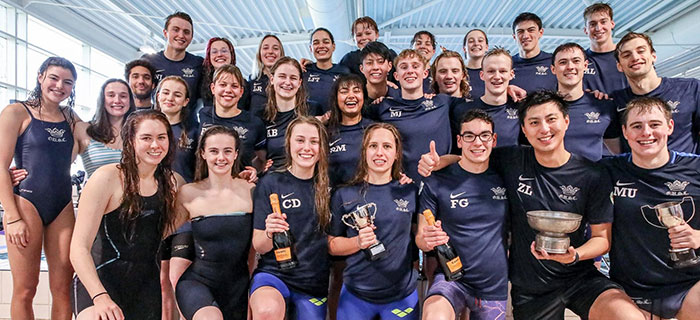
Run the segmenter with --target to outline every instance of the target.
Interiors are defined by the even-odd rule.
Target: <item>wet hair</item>
[[[403,49],[397,56],[394,60],[394,66],[398,66],[399,62],[406,59],[411,58],[416,58],[421,62],[423,63],[424,68],[428,68],[429,61],[424,57],[416,50],[412,49]]]
[[[154,173],[154,177],[158,186],[156,194],[158,202],[162,204],[161,210],[162,214],[160,221],[159,231],[163,236],[175,230],[176,213],[175,209],[176,185],[171,166],[174,160],[175,146],[170,126],[164,114],[156,110],[148,109],[133,112],[128,117],[121,132],[124,145],[120,162],[117,166],[122,175],[124,189],[121,206],[125,209],[120,212],[120,219],[130,228],[141,214],[142,199],[140,193],[140,180],[137,157],[134,145],[137,138],[137,129],[144,120],[154,120],[159,122],[165,127],[168,137],[168,152],[158,165]]]
[[[415,45],[414,44],[422,34],[428,36],[431,42],[433,49],[436,49],[437,45],[437,43],[435,39],[435,36],[430,32],[425,30],[421,30],[414,34],[414,35],[410,43],[411,46]]]
[[[355,175],[348,183],[348,185],[367,185],[367,178],[369,173],[369,169],[366,158],[370,140],[373,133],[380,129],[385,129],[391,132],[394,138],[394,142],[396,147],[396,157],[394,163],[392,164],[391,175],[392,179],[397,180],[401,178],[401,173],[403,170],[403,152],[401,135],[396,127],[388,123],[373,123],[365,129],[362,141],[360,159],[358,163]]]
[[[206,142],[208,138],[219,134],[234,137],[235,145],[234,149],[237,155],[232,166],[231,174],[234,178],[238,176],[241,167],[240,150],[241,141],[238,133],[233,128],[229,128],[221,125],[215,125],[205,129],[201,135],[196,153],[196,163],[194,179],[195,182],[203,180],[208,177],[208,164],[202,157],[206,150]]]
[[[670,105],[661,99],[656,97],[639,97],[634,99],[627,103],[626,107],[621,116],[622,126],[626,126],[630,114],[632,110],[639,109],[638,113],[649,113],[655,108],[659,109],[663,113],[665,118],[668,123],[672,118],[672,112],[673,110]]]
[[[519,24],[526,21],[531,21],[535,23],[538,27],[538,29],[542,29],[542,22],[540,18],[540,17],[533,13],[529,12],[523,12],[518,15],[514,20],[512,24],[512,28],[513,34],[515,34],[515,30],[518,24]]]
[[[124,121],[136,108],[134,98],[131,90],[127,82],[120,79],[113,78],[108,80],[102,85],[97,102],[97,109],[93,118],[86,130],[89,137],[94,140],[107,144],[114,142],[116,140],[117,136],[113,129],[111,121],[105,105],[106,101],[105,95],[107,86],[112,83],[121,83],[126,87],[129,97],[129,103],[127,111],[121,120],[120,126]]]
[[[466,112],[462,117],[460,123],[460,134],[461,132],[461,125],[470,122],[474,120],[481,120],[491,125],[492,129],[491,128],[492,132],[495,132],[495,124],[492,117],[485,111],[481,109],[475,108],[477,109],[471,109]]]
[[[270,70],[274,79],[274,74],[281,65],[288,64],[294,67],[298,71],[299,75],[300,85],[296,94],[295,95],[295,111],[297,115],[304,116],[308,115],[307,93],[305,84],[302,78],[302,72],[300,64],[296,59],[286,56],[279,59]],[[274,85],[271,83],[266,87],[267,99],[267,103],[264,112],[264,121],[273,122],[277,115],[277,103]]]
[[[331,217],[330,208],[330,183],[328,173],[328,158],[329,152],[328,135],[323,124],[315,117],[299,116],[289,123],[285,136],[286,167],[292,167],[291,146],[291,142],[293,130],[297,125],[306,124],[313,126],[318,130],[319,136],[319,145],[318,160],[315,165],[313,177],[314,191],[314,199],[315,207],[319,224],[319,230],[326,231],[329,226]]]
[[[563,51],[575,50],[578,49],[582,54],[585,61],[587,58],[586,54],[585,49],[578,44],[573,42],[568,42],[557,47],[552,54],[551,63],[554,67],[556,60],[556,58],[557,54]]]
[[[392,62],[392,54],[390,49],[386,45],[381,42],[377,41],[373,41],[366,44],[364,48],[360,52],[361,61],[363,61],[368,55],[372,54],[376,54],[378,55],[387,61]]]
[[[284,57],[285,55],[284,47],[280,39],[275,35],[271,34],[267,34],[260,41],[256,55],[256,67],[257,73],[255,78],[260,79],[264,73],[264,69],[265,67],[262,61],[261,52],[264,41],[268,38],[273,38],[277,40],[280,45],[280,57]]]
[[[180,112],[180,120],[179,125],[181,129],[181,134],[178,138],[179,143],[177,145],[178,147],[183,148],[187,148],[188,146],[187,139],[188,141],[187,132],[190,125],[189,116],[191,111],[188,105],[184,105]],[[173,81],[177,82],[181,84],[185,87],[185,97],[189,99],[190,95],[189,86],[185,80],[178,76],[170,75],[161,80],[156,90],[156,97],[159,95],[163,85],[169,81]],[[158,98],[156,98],[155,110],[161,111],[160,103]]]
[[[513,64],[512,57],[509,51],[508,50],[501,47],[494,47],[486,52],[481,62],[481,66],[483,70],[484,63],[488,57],[490,57],[500,55],[508,57],[511,64],[510,68],[512,69],[513,68]]]
[[[365,25],[369,27],[374,30],[377,34],[379,33],[377,23],[371,17],[367,16],[362,16],[364,17],[357,18],[353,23],[351,27],[351,33],[354,37],[355,33],[356,26],[360,24]]]
[[[230,64],[235,65],[236,63],[236,57],[235,50],[232,43],[226,38],[220,37],[212,37],[208,42],[206,47],[205,56],[202,66],[202,77],[200,93],[204,100],[209,100],[213,99],[210,87],[210,84],[213,82],[212,77],[215,69],[211,63],[211,54],[210,56],[211,47],[214,42],[221,41],[226,44],[231,55],[231,60]],[[240,83],[243,85],[243,82]]]
[[[327,124],[329,133],[332,136],[337,134],[342,121],[343,115],[338,103],[338,93],[342,88],[346,88],[352,85],[358,86],[362,91],[363,101],[358,101],[360,110],[363,108],[364,100],[367,96],[365,83],[359,75],[351,73],[349,73],[338,76],[340,77],[333,83],[330,93],[330,98],[329,102],[330,110],[330,116]]]
[[[613,17],[613,10],[608,3],[597,2],[585,8],[584,13],[583,11],[584,23],[588,18],[588,17],[594,13],[604,13],[608,15],[612,21]]]
[[[476,28],[468,31],[465,35],[463,39],[463,47],[466,47],[468,39],[468,36],[470,33],[475,31],[480,32],[484,35],[485,42],[488,46],[488,38],[485,32],[481,29]]]
[[[310,43],[312,46],[313,42],[313,37],[317,32],[322,31],[327,33],[328,34],[331,41],[331,43],[335,44],[334,37],[331,32],[327,29],[322,27],[318,27],[320,28],[316,28],[311,34],[310,39]]]
[[[60,57],[54,56],[46,59],[41,65],[38,71],[39,76],[47,77],[46,73],[49,67],[54,66],[65,69],[71,72],[74,81],[77,81],[77,72],[74,65],[67,59]],[[26,104],[35,108],[41,113],[42,90],[41,85],[37,78],[37,81],[34,89],[28,93],[25,103]],[[68,99],[67,104],[68,108],[73,109],[75,102],[75,86],[74,84]],[[73,112],[69,112],[69,124],[74,125]]]
[[[638,38],[645,40],[648,45],[652,54],[656,52],[653,46],[651,38],[647,35],[643,33],[629,32],[623,36],[617,44],[614,52],[614,56],[617,62],[619,62],[619,54],[621,53],[623,45],[627,42],[631,41]]]
[[[173,18],[179,18],[184,20],[188,22],[191,26],[193,32],[193,22],[189,14],[179,11],[177,11],[166,17],[164,28],[166,31],[170,23]]]
[[[156,68],[148,61],[144,59],[137,59],[129,62],[125,65],[125,71],[124,76],[126,81],[129,82],[131,72],[134,67],[140,66],[146,68],[149,72],[151,76],[152,83],[157,85]]]
[[[568,116],[568,111],[569,105],[567,101],[565,101],[563,97],[556,92],[548,90],[538,90],[528,94],[525,99],[520,102],[518,106],[518,114],[520,125],[524,125],[527,111],[531,108],[552,102],[557,106],[559,110],[564,116]]]
[[[460,54],[457,52],[449,50],[445,50],[439,55],[435,59],[430,69],[430,73],[433,80],[431,86],[434,92],[439,93],[439,86],[436,80],[437,78],[437,67],[440,60],[444,58],[456,58],[459,60],[463,74],[463,77],[459,85],[459,89],[462,97],[468,97],[470,92],[469,76],[468,73],[467,68]]]

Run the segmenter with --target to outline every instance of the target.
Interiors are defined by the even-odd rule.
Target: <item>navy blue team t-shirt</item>
[[[588,68],[584,72],[583,85],[584,83],[584,89],[596,90],[610,94],[618,90],[624,89],[629,85],[624,74],[617,69],[617,62],[614,56],[614,51],[599,53],[591,51],[591,49],[587,49],[585,53],[588,61]]]
[[[275,171],[281,168],[285,165],[285,159],[286,155],[285,146],[285,136],[287,128],[290,122],[297,117],[296,109],[284,112],[278,112],[274,121],[263,121],[266,127],[266,140],[265,147],[267,155],[267,159],[273,160],[273,163],[269,170]],[[322,112],[319,104],[314,102],[308,104],[309,108],[308,114],[311,116],[317,116],[322,114]]]
[[[202,74],[202,70],[203,58],[199,56],[194,55],[187,52],[183,60],[177,61],[169,60],[164,54],[164,50],[154,54],[144,54],[141,58],[151,63],[156,70],[156,78],[158,82],[164,78],[171,75],[178,76],[186,81],[190,94],[190,99],[187,106],[190,110],[194,110],[200,95],[200,86]],[[190,118],[196,119],[196,113],[190,112]]]
[[[260,78],[256,79],[252,79],[252,78],[247,81],[247,86],[245,90],[248,94],[246,97],[245,105],[250,112],[256,117],[263,118],[265,106],[267,105],[267,95],[266,90],[269,83],[269,77],[264,73]]]
[[[672,201],[679,202],[685,199],[682,205],[684,218],[691,227],[696,230],[700,229],[700,220],[697,215],[689,221],[693,213],[692,199],[696,207],[700,196],[700,158],[696,155],[675,152],[671,151],[669,160],[664,166],[654,169],[640,168],[633,163],[630,153],[603,160],[603,164],[607,167],[610,178],[609,184],[613,185],[614,213],[614,221],[612,230],[611,265],[610,275],[612,279],[623,286],[627,294],[632,297],[661,298],[675,295],[688,289],[700,281],[700,265],[681,269],[671,268],[669,255],[670,243],[668,229],[655,227],[659,222],[652,207],[661,203]]]
[[[330,152],[329,159],[329,176],[332,186],[335,186],[346,183],[354,176],[359,162],[364,131],[372,122],[371,120],[364,118],[359,123],[349,126],[339,125],[338,128],[329,128],[329,148]]]
[[[556,76],[552,73],[550,68],[551,64],[552,54],[542,51],[537,56],[528,59],[522,58],[517,54],[512,57],[513,61],[513,66],[515,77],[510,81],[510,85],[515,85],[525,90],[529,93],[541,89],[552,90],[556,90],[557,86],[557,81]]]
[[[358,231],[347,226],[341,221],[342,216],[355,210],[359,206],[371,203],[376,204],[376,213],[374,224],[376,228],[374,232],[378,241],[382,242],[386,250],[385,256],[375,261],[368,260],[363,252],[359,251],[347,257],[347,264],[343,273],[343,281],[346,288],[355,295],[365,300],[374,303],[387,303],[399,300],[411,294],[416,288],[417,273],[413,266],[412,259],[412,238],[411,227],[416,215],[418,195],[418,188],[413,184],[402,185],[397,181],[392,181],[386,184],[380,185],[367,184],[342,187],[336,190],[332,198],[332,205],[331,236],[354,237],[358,235]]]
[[[471,99],[475,100],[479,98],[485,94],[485,86],[484,82],[480,77],[481,68],[477,69],[467,68],[467,72],[469,77],[469,81],[468,82],[470,86],[470,95]]]
[[[453,135],[458,135],[461,128],[461,121],[465,113],[472,109],[481,109],[487,112],[492,118],[494,122],[495,132],[497,135],[497,147],[518,145],[518,138],[521,130],[518,115],[518,108],[516,103],[512,101],[509,97],[506,103],[502,105],[494,106],[486,103],[479,98],[472,100],[461,100],[459,104],[455,106],[451,114]]]
[[[280,270],[274,256],[274,249],[262,255],[255,272],[263,272],[271,274],[277,277],[293,290],[304,293],[311,296],[324,297],[328,295],[329,263],[327,240],[327,235],[319,229],[314,197],[315,193],[313,179],[306,180],[297,178],[287,171],[282,172],[272,172],[264,176],[260,181],[254,191],[254,208],[253,213],[254,229],[265,230],[265,220],[272,210],[268,196],[273,193],[278,193],[282,213],[286,214],[286,221],[289,225],[290,231],[295,241],[295,248],[299,266],[290,270]]]
[[[447,154],[451,148],[450,111],[453,101],[452,97],[443,94],[439,94],[430,99],[424,97],[414,100],[405,100],[401,98],[387,97],[378,105],[370,105],[369,110],[370,117],[374,120],[389,123],[395,126],[402,136],[403,154],[403,163],[406,174],[414,180],[420,179],[416,169],[422,153],[428,153],[430,140],[434,140],[436,144],[436,151],[440,154]]]
[[[584,157],[592,161],[599,161],[605,153],[606,148],[603,143],[603,139],[619,138],[620,134],[620,127],[614,103],[609,100],[600,100],[590,93],[585,93],[582,97],[574,101],[569,101],[569,115],[570,123],[565,135],[564,141],[566,150]]]
[[[187,130],[185,143],[181,147],[181,138],[182,128],[179,123],[171,125],[173,136],[176,142],[175,158],[173,164],[173,170],[182,176],[185,181],[189,183],[193,181],[196,162],[196,152],[198,145],[200,133],[198,125],[191,125]]]
[[[671,106],[672,110],[672,117],[675,124],[673,132],[668,139],[668,145],[669,149],[681,152],[697,153],[698,135],[700,131],[700,80],[689,78],[668,78],[664,77],[658,87],[643,96],[656,97],[661,99]],[[619,115],[623,112],[627,103],[633,99],[640,96],[633,93],[630,87],[612,93]]]
[[[345,65],[335,64],[328,70],[320,69],[315,63],[307,65],[307,72],[303,73],[302,78],[307,87],[309,100],[312,100],[320,104],[323,108],[324,112],[329,110],[330,103],[331,89],[337,78],[341,75],[350,73],[350,71]]]
[[[610,199],[611,188],[604,174],[604,168],[576,154],[571,154],[570,159],[562,166],[555,168],[548,168],[538,164],[532,146],[497,148],[493,150],[490,163],[502,176],[510,207],[510,230],[512,238],[509,253],[509,278],[515,288],[529,294],[539,294],[552,291],[566,286],[574,279],[588,272],[596,272],[592,259],[581,261],[571,266],[566,266],[558,262],[549,260],[537,260],[530,251],[531,242],[535,241],[536,231],[530,227],[527,221],[526,211],[541,210],[563,211],[583,215],[579,229],[569,234],[571,246],[579,247],[587,241],[585,234],[586,224],[596,224],[611,223],[613,219],[612,206]]]
[[[508,293],[508,270],[505,244],[506,220],[508,209],[506,190],[500,176],[491,169],[479,174],[469,173],[456,162],[424,179],[419,198],[420,213],[429,208],[442,223],[442,228],[450,238],[450,243],[459,255],[464,268],[464,276],[459,280],[469,291],[471,295],[486,300],[506,300]]]
[[[229,118],[225,118],[217,116],[213,107],[205,107],[199,111],[200,127],[200,132],[202,133],[211,126],[220,125],[233,129],[237,132],[241,141],[241,145],[239,148],[239,155],[241,158],[241,162],[244,166],[248,166],[252,165],[252,161],[255,156],[255,151],[264,149],[266,140],[266,128],[262,120],[257,117],[253,116],[249,111],[243,110],[236,116]]]

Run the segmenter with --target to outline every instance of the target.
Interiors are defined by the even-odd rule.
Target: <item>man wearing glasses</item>
[[[537,91],[528,95],[518,109],[521,128],[531,146],[523,147],[514,146],[494,149],[491,165],[502,176],[510,208],[510,233],[512,237],[509,252],[509,273],[512,289],[513,314],[516,319],[562,319],[566,307],[583,318],[643,319],[643,315],[621,288],[596,270],[592,259],[609,251],[612,220],[611,187],[599,165],[566,150],[563,141],[569,125],[568,103],[554,91]],[[549,254],[535,249],[536,231],[529,226],[526,212],[535,210],[561,211],[579,214],[582,218],[580,228],[569,235],[571,245],[565,254]],[[419,173],[426,175],[444,161],[433,153],[423,155],[419,164]],[[586,224],[590,224],[591,234],[588,240],[584,235]]]
[[[472,319],[505,319],[508,283],[507,261],[504,240],[506,215],[509,208],[502,179],[489,165],[489,157],[498,137],[494,132],[494,122],[490,115],[481,109],[472,109],[465,113],[460,122],[460,132],[457,136],[457,145],[462,149],[460,162],[451,165],[423,180],[419,198],[420,211],[430,208],[438,220],[434,226],[429,226],[422,214],[418,219],[418,228],[416,243],[420,249],[426,252],[449,241],[460,257],[464,270],[468,270],[460,280],[447,281],[444,274],[437,274],[429,291],[424,306],[423,319],[453,319],[462,312],[469,312]]]

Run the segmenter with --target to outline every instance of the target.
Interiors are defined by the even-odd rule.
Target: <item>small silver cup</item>
[[[654,227],[668,229],[686,223],[682,205],[687,199],[692,205],[692,212],[691,217],[687,220],[689,221],[694,217],[695,211],[695,207],[693,199],[690,197],[685,197],[679,202],[666,202],[658,204],[654,206],[645,205],[641,207],[642,213],[645,220]],[[686,248],[684,249],[669,249],[670,263],[673,268],[683,268],[697,265],[700,261],[693,248]],[[653,223],[647,219],[644,209],[646,208],[653,209],[660,224],[660,225]]]
[[[358,207],[353,211],[342,216],[341,219],[344,224],[358,231],[363,228],[372,225],[376,215],[377,207],[375,203],[368,203]],[[376,243],[363,250],[365,253],[368,259],[372,261],[380,259],[386,252],[384,245],[378,241]]]

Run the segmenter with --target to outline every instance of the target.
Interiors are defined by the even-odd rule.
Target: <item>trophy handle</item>
[[[360,230],[355,226],[353,219],[352,221],[352,213],[349,213],[341,216],[341,221],[346,225],[356,230]],[[349,222],[345,219],[350,219],[350,222]]]
[[[376,203],[373,202],[366,204],[366,206],[368,208],[368,212],[370,212],[370,219],[373,221],[375,219],[377,208]],[[369,209],[372,208],[371,210]]]
[[[691,216],[684,222],[688,223],[691,221],[694,216],[696,212],[696,210],[693,198],[689,196],[686,196],[682,198],[681,204],[687,200],[689,200],[692,206],[692,212]]]
[[[640,207],[640,208],[642,215],[642,216],[646,221],[649,224],[657,228],[664,229],[668,229],[664,227],[651,222],[646,216],[646,214],[644,210],[645,208],[649,208],[650,210],[654,211],[656,210],[652,207],[648,205],[644,205]]]

